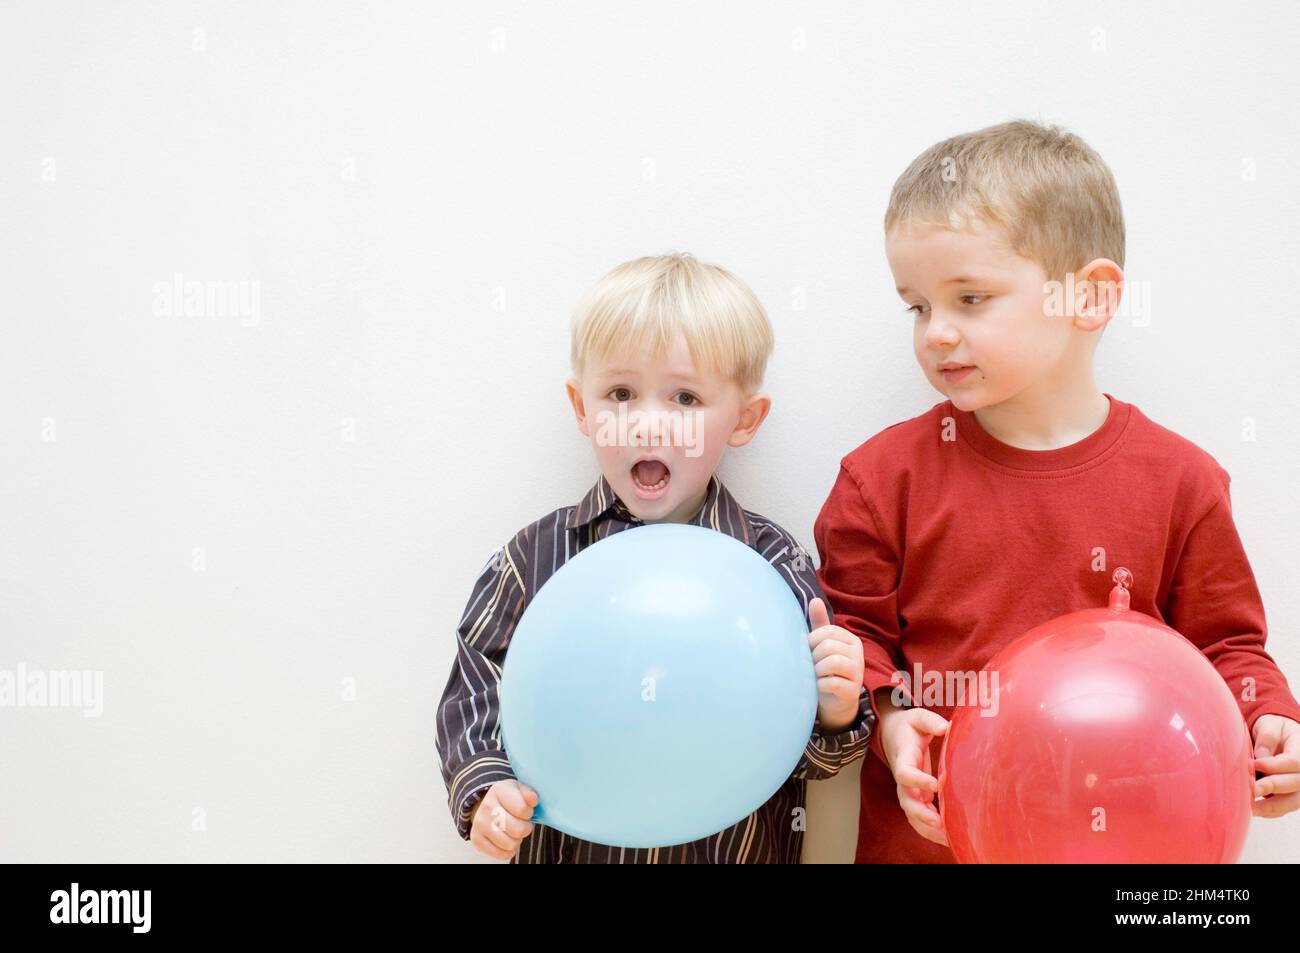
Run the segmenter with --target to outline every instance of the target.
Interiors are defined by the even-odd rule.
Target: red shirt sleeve
[[[1267,628],[1262,600],[1231,513],[1231,505],[1226,473],[1222,473],[1223,493],[1190,530],[1176,564],[1165,614],[1168,624],[1197,645],[1224,678],[1236,698],[1249,728],[1261,714],[1276,714],[1300,721],[1300,709],[1283,674],[1265,648]]]
[[[898,589],[901,570],[898,556],[881,532],[882,523],[857,479],[843,463],[838,477],[814,525],[814,537],[819,556],[818,577],[836,615],[835,623],[856,634],[863,643],[865,664],[864,679],[879,726],[879,711],[874,693],[879,689],[897,687],[896,672],[905,670],[898,613]],[[879,731],[874,731],[868,748],[881,756]]]

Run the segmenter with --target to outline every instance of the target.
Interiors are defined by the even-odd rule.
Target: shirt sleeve
[[[865,664],[864,685],[876,726],[880,715],[875,694],[880,688],[899,689],[902,684],[895,674],[906,669],[901,647],[901,630],[898,614],[898,590],[901,573],[900,559],[882,532],[881,521],[856,476],[842,463],[837,479],[815,523],[814,536],[820,559],[818,578],[838,616],[836,623],[857,635],[863,643]],[[875,732],[870,747],[884,760]]]
[[[857,717],[846,729],[828,734],[817,724],[791,776],[796,779],[819,780],[835,776],[840,770],[863,756],[873,733],[876,719],[865,688],[860,692]],[[792,539],[787,539],[788,554],[778,559],[773,565],[784,576],[799,600],[806,619],[812,598],[821,598],[826,605],[831,623],[837,624],[832,606],[821,586],[810,555]]]
[[[457,655],[437,711],[436,742],[443,778],[448,790],[449,806],[461,838],[470,837],[470,811],[494,782],[515,778],[501,742],[499,692],[502,666],[506,648],[525,604],[525,591],[522,579],[522,551],[514,540],[496,553],[480,573],[457,629]]]
[[[1222,495],[1194,525],[1186,539],[1176,565],[1165,610],[1168,624],[1198,646],[1228,683],[1250,729],[1261,714],[1276,714],[1300,721],[1300,708],[1283,674],[1265,648],[1267,626],[1261,597],[1231,513],[1231,501],[1225,473]]]

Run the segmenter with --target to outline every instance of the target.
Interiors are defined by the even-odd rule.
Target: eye
[[[685,398],[686,400],[683,404],[683,406],[693,406],[699,402],[699,398],[688,392],[680,392],[677,396],[680,398]]]
[[[910,314],[916,317],[921,317],[926,310],[924,305],[913,305],[907,308],[905,313]]]
[[[631,399],[632,393],[629,388],[620,386],[612,389],[606,396],[609,397],[620,403],[626,402]]]
[[[966,294],[960,296],[961,302],[970,306],[974,306],[982,303],[988,299],[990,295],[974,294]]]

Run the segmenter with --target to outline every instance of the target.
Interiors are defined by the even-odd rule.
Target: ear
[[[743,401],[737,425],[728,439],[729,446],[740,447],[751,441],[770,411],[772,402],[769,396],[764,394],[755,394]]]
[[[1076,304],[1073,325],[1081,330],[1090,332],[1102,330],[1118,310],[1123,290],[1124,275],[1121,267],[1110,259],[1099,258],[1090,262],[1075,274],[1075,286]]]
[[[579,381],[572,378],[566,381],[566,392],[569,400],[573,407],[580,432],[585,436],[589,436],[585,408]]]

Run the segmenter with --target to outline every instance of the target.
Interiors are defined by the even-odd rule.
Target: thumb
[[[1258,719],[1255,726],[1255,750],[1254,754],[1256,758],[1268,757],[1274,754],[1281,741],[1281,727],[1274,719],[1266,715]]]
[[[824,601],[820,598],[814,598],[809,605],[809,618],[811,629],[815,630],[822,627],[830,624],[829,614]]]
[[[930,736],[940,736],[945,735],[950,723],[936,712],[924,709],[920,709],[914,717],[913,724],[916,729]]]

